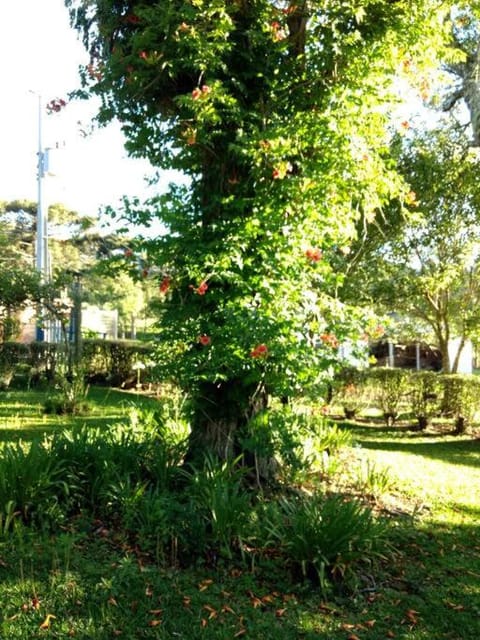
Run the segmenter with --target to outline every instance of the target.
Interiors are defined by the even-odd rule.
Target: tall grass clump
[[[211,552],[231,559],[237,551],[241,551],[244,538],[248,530],[248,525],[252,508],[252,492],[248,490],[244,483],[245,467],[239,466],[240,458],[229,462],[218,460],[207,454],[202,468],[194,467],[184,473],[188,483],[188,493],[191,507],[197,511],[204,523],[205,537],[210,547]]]
[[[321,414],[313,414],[288,407],[279,409],[274,409],[257,414],[254,419],[250,421],[246,435],[242,443],[247,453],[252,451],[251,464],[255,471],[257,483],[261,484],[263,479],[275,478],[285,484],[302,482],[314,470],[324,469],[330,457],[335,455],[342,447],[349,446],[351,442],[351,436],[348,431],[341,429]]]
[[[280,499],[270,511],[268,527],[270,534],[270,544],[276,546],[282,551],[294,574],[313,581],[324,590],[333,585],[354,579],[358,565],[371,563],[373,558],[386,550],[386,536],[387,530],[385,522],[374,517],[372,510],[357,500],[337,495],[326,496],[318,492],[311,495],[300,495]]]
[[[222,563],[262,562],[274,550],[286,564],[306,578],[313,578],[324,588],[349,576],[357,562],[364,561],[380,538],[380,528],[370,512],[357,502],[336,497],[298,495],[298,488],[304,479],[313,485],[326,461],[351,441],[349,432],[333,425],[322,416],[287,408],[264,414],[250,425],[245,437],[246,453],[228,462],[209,455],[193,463],[188,458],[188,430],[183,414],[177,423],[172,406],[155,410],[141,410],[132,405],[127,423],[117,423],[107,428],[82,426],[55,432],[42,440],[4,445],[0,452],[0,532],[5,537],[15,530],[15,522],[59,536],[67,529],[84,535],[96,530],[112,536],[112,543],[145,554],[162,566],[185,566]],[[275,461],[266,476],[262,459],[248,456],[261,441],[263,445],[262,455]]]
[[[8,529],[6,525],[7,519],[12,525],[13,519],[10,514],[15,513],[24,523],[46,528],[63,523],[65,515],[62,510],[61,505],[68,498],[70,487],[66,479],[68,475],[65,461],[57,459],[51,456],[46,441],[34,440],[29,443],[20,442],[14,443],[4,443],[0,451],[0,513],[4,514],[3,529]]]

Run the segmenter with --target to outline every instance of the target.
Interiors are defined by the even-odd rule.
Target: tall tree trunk
[[[451,373],[457,373],[460,361],[460,358],[463,350],[465,346],[465,337],[462,337],[459,344],[453,360],[453,363],[451,365]]]
[[[205,382],[201,384],[193,400],[193,409],[192,428],[187,457],[188,461],[194,461],[202,458],[206,452],[212,453],[223,460],[229,460],[243,454],[245,458],[244,462],[249,466],[254,464],[253,458],[245,445],[245,440],[248,436],[248,425],[253,417],[268,407],[268,395],[263,385],[246,385],[240,378],[215,382]]]

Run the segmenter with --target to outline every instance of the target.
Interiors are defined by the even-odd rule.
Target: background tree
[[[480,324],[480,282],[479,278],[480,234],[478,219],[480,208],[480,189],[478,183],[478,158],[470,151],[468,134],[450,121],[434,130],[426,130],[402,141],[398,166],[412,188],[403,203],[392,204],[379,224],[363,239],[359,237],[343,292],[347,296],[363,297],[364,301],[386,311],[394,312],[399,319],[400,331],[409,326],[410,336],[418,340],[425,339],[433,341],[441,350],[443,371],[456,372],[465,340],[477,336]],[[454,338],[459,338],[459,348],[451,360],[449,342]]]
[[[268,392],[291,395],[316,382],[336,359],[336,346],[361,320],[328,294],[338,278],[331,265],[334,255],[347,251],[360,213],[368,219],[394,194],[402,190],[402,183],[388,164],[386,127],[393,77],[405,58],[421,61],[432,58],[443,38],[437,2],[346,1],[274,2],[269,0],[225,2],[184,1],[166,4],[116,0],[89,1],[67,0],[75,27],[80,30],[92,60],[83,72],[84,94],[101,96],[100,123],[119,117],[131,155],[148,157],[155,167],[181,170],[189,179],[188,185],[172,185],[167,195],[155,198],[146,206],[127,205],[124,216],[135,223],[159,216],[168,232],[143,245],[148,254],[146,269],[155,267],[158,279],[163,352],[158,355],[165,375],[170,375],[193,394],[192,450],[207,447],[227,457],[240,448],[250,416],[266,406]]]
[[[467,107],[470,119],[473,145],[480,146],[480,85],[479,81],[480,73],[480,11],[477,3],[458,3],[453,13],[451,24],[453,59],[450,55],[444,63],[444,68],[448,72],[451,82],[443,85],[441,93],[443,93],[442,106],[445,111],[450,112],[459,111],[458,107],[463,104]]]
[[[69,303],[66,296],[78,274],[82,275],[84,301],[97,305],[118,310],[122,329],[129,332],[135,324],[134,319],[145,317],[143,311],[148,303],[144,283],[136,283],[126,272],[110,274],[100,266],[115,253],[123,256],[129,241],[125,236],[113,232],[105,233],[100,231],[94,219],[80,216],[75,212],[58,203],[49,206],[49,229],[50,281],[39,289],[40,279],[35,268],[35,247],[37,203],[29,201],[17,200],[0,203],[0,262],[2,269],[0,276],[0,300],[3,322],[3,334],[5,339],[14,339],[19,332],[18,311],[27,304],[42,299],[49,314],[59,320],[64,330],[68,323]]]

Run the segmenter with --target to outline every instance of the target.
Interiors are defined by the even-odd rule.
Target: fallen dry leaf
[[[225,613],[230,613],[235,615],[235,613],[233,609],[229,606],[227,605],[223,605],[221,609],[222,612]]]
[[[161,620],[157,619],[153,619],[149,621],[148,626],[153,627],[155,627],[161,624],[162,622]]]
[[[272,603],[274,602],[274,598],[273,595],[267,594],[261,598],[261,601],[265,603]]]
[[[47,614],[45,619],[39,626],[40,629],[47,629],[49,628],[51,624],[51,620],[56,618],[56,616],[52,614]]]
[[[412,609],[408,609],[405,613],[405,619],[401,620],[401,624],[405,624],[407,622],[413,625],[417,625],[418,621],[417,615],[419,615],[419,612]]]
[[[207,604],[203,606],[204,609],[209,612],[209,619],[213,619],[217,617],[218,615],[218,613],[216,609],[211,606]]]
[[[345,631],[347,631],[352,630],[356,628],[356,625],[351,623],[349,623],[343,622],[345,623],[341,623],[340,628]]]
[[[202,591],[206,590],[209,586],[213,584],[213,580],[209,579],[205,579],[199,583],[198,588],[201,592]]]

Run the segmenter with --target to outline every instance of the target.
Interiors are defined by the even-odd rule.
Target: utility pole
[[[36,268],[40,275],[42,283],[47,282],[49,274],[48,253],[48,208],[45,202],[43,181],[46,174],[48,160],[47,153],[43,148],[42,129],[43,129],[42,106],[42,95],[32,91],[38,97],[38,136],[37,159],[37,206],[36,229]],[[40,325],[40,317],[37,322],[36,331],[36,341],[45,341],[45,329]],[[41,309],[39,309],[39,314],[41,317]]]
[[[48,161],[48,151],[43,149],[42,132],[42,97],[38,94],[38,135],[37,168],[37,223],[36,246],[36,266],[44,281],[48,280],[48,209],[45,203],[43,183],[46,174]]]
[[[52,175],[50,166],[50,148],[44,148],[43,143],[43,109],[44,107],[41,94],[34,91],[30,91],[38,98],[38,137],[37,160],[37,207],[36,230],[36,256],[35,260],[36,268],[40,275],[42,283],[47,283],[50,278],[50,273],[51,267],[49,253],[48,220],[48,204],[45,197],[45,177]],[[38,321],[36,331],[36,341],[51,341],[53,337],[52,326],[45,330]],[[54,100],[49,103],[48,108],[58,112],[66,103],[62,100]]]

